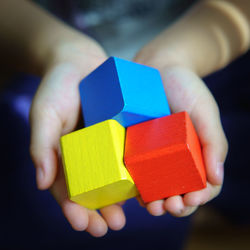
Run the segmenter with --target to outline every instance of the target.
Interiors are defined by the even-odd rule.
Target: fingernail
[[[41,183],[42,182],[43,182],[45,174],[43,169],[40,167],[38,167],[36,171],[37,185],[38,189],[40,187]]]
[[[224,176],[224,164],[222,162],[218,162],[216,168],[216,174],[217,180],[219,185],[222,184]]]

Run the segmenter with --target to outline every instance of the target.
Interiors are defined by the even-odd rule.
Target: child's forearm
[[[156,40],[151,43],[149,50],[153,51],[153,48],[159,48],[155,57],[157,61],[167,61],[174,64],[180,64],[189,67],[201,76],[206,75],[225,66],[236,57],[248,50],[250,42],[250,1],[246,0],[230,0],[226,1],[220,0],[209,0],[200,2],[195,6],[184,16],[159,36]]]
[[[19,69],[29,71],[33,73],[41,74],[45,67],[54,50],[64,43],[67,42],[78,44],[83,47],[93,46],[93,41],[87,37],[61,22],[48,13],[29,1],[19,0],[0,0],[0,31],[1,35],[0,44],[0,54],[3,55],[1,63],[10,65],[13,67],[18,67]]]

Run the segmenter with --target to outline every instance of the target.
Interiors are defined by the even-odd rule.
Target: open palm
[[[75,203],[71,202],[68,198],[61,160],[59,142],[61,136],[72,131],[76,128],[79,121],[80,113],[80,98],[78,89],[79,81],[107,59],[104,53],[99,53],[98,56],[84,51],[69,51],[68,48],[63,57],[50,65],[40,85],[33,102],[30,114],[31,128],[31,144],[30,149],[33,160],[37,169],[37,184],[39,189],[45,189],[50,188],[52,194],[61,207],[65,216],[75,230],[85,230],[95,237],[102,236],[107,232],[108,227],[114,230],[120,230],[125,224],[125,218],[121,206],[117,204],[109,206],[100,210],[101,215],[96,211],[87,209]]]
[[[188,193],[183,196],[178,195],[162,200],[155,201],[148,204],[146,206],[149,212],[153,215],[161,215],[169,211],[172,215],[180,217],[189,215],[196,210],[198,206],[204,204],[218,195],[221,189],[223,181],[223,172],[224,174],[223,164],[225,160],[228,148],[226,138],[221,125],[219,110],[217,105],[213,97],[203,81],[195,74],[190,70],[184,67],[176,66],[167,66],[167,60],[158,63],[147,61],[143,61],[138,58],[135,60],[160,69],[167,97],[172,113],[180,112],[185,110],[189,113],[197,132],[200,141],[207,174],[207,187],[202,190]]]

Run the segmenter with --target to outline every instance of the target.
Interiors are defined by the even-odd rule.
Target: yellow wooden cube
[[[108,120],[89,127],[76,131],[62,137],[61,140],[61,145],[63,160],[65,176],[68,190],[69,198],[73,201],[90,209],[96,209],[125,200],[134,197],[139,194],[136,187],[123,162],[125,135],[125,128],[120,125],[116,120]]]

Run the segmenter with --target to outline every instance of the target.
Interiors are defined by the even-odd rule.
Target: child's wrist
[[[49,48],[44,56],[43,63],[43,69],[42,74],[52,67],[59,64],[66,63],[70,63],[75,65],[80,70],[82,67],[83,61],[87,61],[89,65],[93,64],[97,58],[106,58],[106,54],[99,44],[90,38],[84,38],[71,38],[59,41],[55,43]]]
[[[49,29],[44,32],[38,32],[34,39],[32,44],[30,45],[31,49],[31,54],[33,57],[34,65],[37,65],[39,68],[39,74],[43,75],[51,65],[69,60],[73,60],[75,56],[78,57],[91,54],[94,56],[106,56],[104,51],[95,40],[69,27],[65,26],[60,26],[60,28],[55,34]]]
[[[177,51],[170,48],[164,47],[166,48],[151,49],[152,47],[156,48],[158,47],[153,45],[151,48],[151,43],[148,48],[148,46],[142,49],[136,56],[134,60],[139,63],[154,67],[160,70],[162,70],[168,67],[180,67],[187,68],[192,71],[196,73],[195,65],[193,64],[192,60],[187,57],[183,52],[184,51]]]

